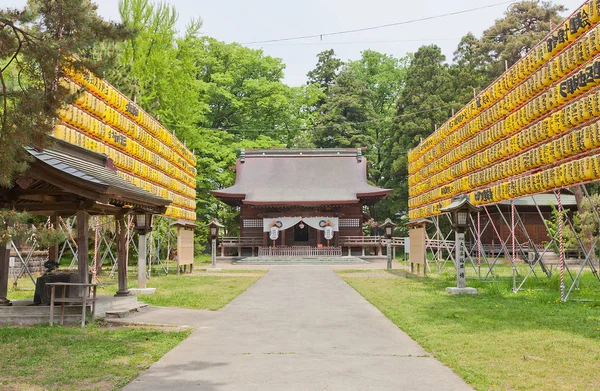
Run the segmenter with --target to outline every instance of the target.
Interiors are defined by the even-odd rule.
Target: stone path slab
[[[472,390],[463,380],[429,354],[326,266],[273,266],[271,271],[214,316],[204,317],[200,327],[188,338],[135,379],[125,390],[337,390]]]

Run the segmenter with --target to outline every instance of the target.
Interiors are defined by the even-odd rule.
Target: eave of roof
[[[362,154],[362,149],[277,149],[273,150],[253,150],[243,151],[236,165],[237,174],[235,184],[228,188],[211,191],[212,195],[231,205],[311,205],[351,204],[363,201],[376,202],[391,193],[391,189],[382,189],[368,184],[366,176],[366,160]]]
[[[70,180],[82,186],[92,185],[96,191],[108,197],[110,201],[119,204],[129,204],[139,207],[159,208],[161,214],[172,201],[157,196],[142,189],[119,177],[116,172],[106,167],[108,157],[58,140],[56,144],[50,148],[40,151],[25,147],[28,152],[41,164],[60,175],[67,175]]]

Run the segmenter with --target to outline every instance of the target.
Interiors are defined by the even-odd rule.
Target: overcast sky
[[[418,1],[394,0],[235,0],[164,0],[176,8],[179,14],[178,29],[183,31],[191,18],[202,18],[204,34],[226,42],[249,42],[328,33],[394,23],[444,14],[501,3],[504,0],[422,0]],[[368,31],[317,38],[289,41],[279,43],[247,44],[253,48],[261,48],[269,55],[281,58],[286,66],[284,82],[294,86],[306,83],[306,73],[315,67],[317,52],[332,48],[343,61],[359,59],[361,50],[370,49],[400,57],[417,50],[419,46],[433,43],[441,47],[449,62],[452,58],[452,54],[461,37],[470,31],[478,36],[496,20],[501,17],[509,4],[503,4],[482,10],[420,22]],[[107,19],[119,21],[118,0],[96,0],[101,15]],[[569,10],[564,17],[580,6],[584,0],[557,0],[552,3],[565,5]],[[0,0],[0,6],[24,6],[26,0]]]

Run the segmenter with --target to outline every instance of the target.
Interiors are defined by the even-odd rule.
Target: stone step
[[[246,257],[231,263],[236,264],[263,264],[267,265],[288,264],[353,264],[368,263],[365,261],[356,257]]]
[[[132,314],[144,311],[148,309],[149,305],[145,303],[138,302],[135,306],[128,306],[113,308],[105,312],[106,319],[117,318],[122,318],[130,316]]]

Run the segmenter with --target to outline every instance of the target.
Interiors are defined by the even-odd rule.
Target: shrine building
[[[266,256],[330,256],[353,255],[358,252],[364,255],[364,246],[381,247],[379,239],[372,237],[363,237],[362,226],[370,217],[364,213],[365,208],[379,202],[392,191],[369,185],[367,179],[367,162],[360,149],[271,149],[267,150],[242,150],[236,164],[236,182],[232,187],[210,192],[226,204],[240,208],[240,238],[221,238],[222,255],[226,255],[226,248],[236,248],[239,256],[251,255]]]

